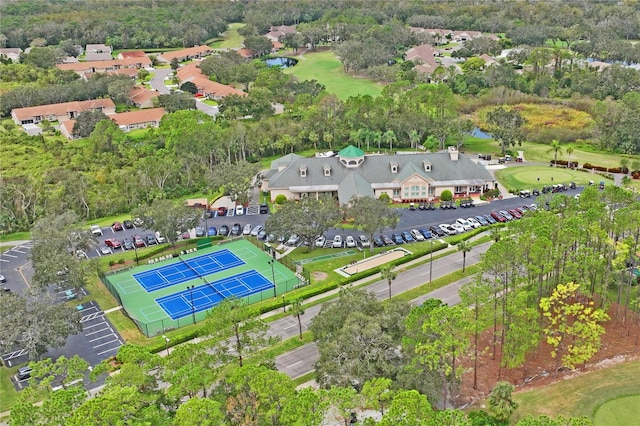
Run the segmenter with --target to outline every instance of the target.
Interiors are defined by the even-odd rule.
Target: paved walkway
[[[0,246],[16,246],[24,244],[27,244],[31,242],[30,240],[16,240],[14,241],[10,241],[0,242]]]

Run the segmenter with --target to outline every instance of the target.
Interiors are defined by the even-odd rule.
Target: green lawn
[[[632,426],[637,425],[640,418],[640,395],[635,395],[615,399],[606,403],[599,408],[595,416],[594,423],[595,426],[605,426],[609,425],[628,426]]]
[[[520,404],[512,418],[512,424],[530,414],[535,416],[544,415],[555,417],[560,415],[576,417],[587,416],[593,420],[599,408],[608,402],[625,396],[640,395],[640,377],[638,373],[640,369],[640,361],[632,361],[582,375],[574,378],[561,381],[553,385],[531,391],[516,393],[513,398]],[[610,423],[593,423],[597,425],[607,426],[624,424],[615,421]],[[635,420],[638,418],[638,406],[636,402]]]
[[[509,190],[530,189],[536,188],[541,189],[542,185],[551,185],[555,183],[564,183],[575,182],[579,185],[585,185],[591,180],[597,182],[604,180],[607,184],[611,184],[612,180],[606,179],[599,175],[563,168],[559,168],[544,166],[515,166],[496,171],[496,176],[501,183]]]
[[[345,74],[343,68],[342,64],[330,50],[323,52],[317,52],[307,53],[300,57],[295,58],[299,60],[296,66],[285,69],[283,72],[294,75],[301,80],[316,80],[325,86],[328,92],[336,94],[341,99],[346,99],[352,96],[363,95],[368,95],[375,97],[380,94],[384,86],[371,79],[361,78]]]
[[[215,41],[209,44],[211,48],[239,48],[243,47],[243,37],[238,34],[238,29],[243,27],[246,24],[240,23],[231,23],[228,30],[223,33],[224,40]]]

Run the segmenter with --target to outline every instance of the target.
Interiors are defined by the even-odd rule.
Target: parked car
[[[240,205],[236,205],[238,206],[235,206],[235,214],[236,216],[240,216],[244,214],[244,206]]]
[[[497,212],[493,212],[492,211],[491,216],[494,220],[498,222],[503,223],[507,221],[506,217],[501,214]]]
[[[473,217],[471,217],[467,219],[468,223],[475,229],[475,228],[479,228],[482,226],[480,222],[479,222]]]
[[[226,225],[222,225],[219,230],[218,233],[219,236],[228,236],[229,234],[229,227]]]
[[[511,214],[504,210],[498,212],[508,220],[506,221],[510,221],[514,219],[514,218]]]
[[[288,239],[285,244],[289,246],[297,246],[300,241],[300,239],[298,235],[294,234],[292,234]]]
[[[433,236],[432,232],[431,232],[428,230],[423,228],[418,231],[423,235],[424,239],[431,239]]]
[[[243,229],[242,234],[245,235],[250,235],[252,230],[252,225],[250,224],[246,224]]]
[[[258,233],[257,235],[257,239],[262,241],[266,239],[267,235],[267,233],[265,229],[261,229]]]
[[[431,231],[432,235],[434,235],[438,237],[444,237],[448,233],[438,226],[432,225],[429,230]]]
[[[485,226],[487,226],[491,223],[484,217],[486,216],[479,215],[475,217],[476,221],[480,223],[480,225]]]
[[[157,244],[157,242],[154,234],[147,234],[146,237],[145,241],[147,245],[148,246]]]
[[[216,236],[218,231],[217,232],[217,228],[213,226],[212,226],[208,228],[207,236]]]
[[[381,239],[382,238],[385,245],[386,246],[390,245],[394,245],[395,244],[393,239],[388,236],[384,235],[381,235]]]
[[[375,247],[381,247],[385,245],[383,239],[379,236],[374,236],[373,239],[373,243]]]
[[[198,237],[204,237],[205,235],[205,230],[204,228],[200,226],[196,226],[195,229],[195,236]]]
[[[424,235],[418,230],[416,229],[412,229],[410,232],[411,236],[417,241],[424,241],[425,239]]]
[[[257,237],[260,232],[264,229],[262,225],[257,225],[253,227],[250,233],[250,236],[255,236]]]
[[[406,231],[402,231],[404,232],[401,232],[402,239],[407,243],[412,243],[416,241],[415,239],[410,232]]]
[[[370,246],[370,242],[366,235],[361,234],[359,235],[358,236],[358,240],[360,244],[364,249],[364,247],[368,247]]]
[[[135,218],[133,221],[133,225],[138,228],[143,226],[144,225],[144,221],[140,218]]]
[[[458,233],[454,228],[447,224],[440,224],[439,227],[442,231],[444,231],[446,235],[455,235]]]
[[[111,227],[113,231],[122,231],[124,228],[122,224],[123,223],[118,222],[114,222]]]
[[[508,213],[514,217],[512,218],[519,219],[522,217],[522,216],[520,212],[515,209],[512,209],[508,210]]]
[[[343,245],[342,238],[340,235],[336,235],[333,240],[332,245],[333,248],[342,248],[342,243]]]
[[[242,231],[242,228],[240,224],[238,223],[234,223],[231,228],[230,234],[233,236],[236,236],[241,235]]]
[[[490,223],[488,224],[493,224],[497,223],[496,219],[490,214],[489,214],[482,216]]]
[[[122,247],[126,250],[129,250],[134,249],[134,245],[132,240],[130,239],[132,238],[124,238],[122,243]]]
[[[146,247],[145,246],[145,241],[143,237],[139,235],[135,235],[133,238],[133,242],[136,248]]]
[[[356,243],[355,239],[351,236],[347,236],[345,239],[345,243],[346,247],[351,248],[352,248],[356,247]]]
[[[122,245],[120,241],[114,238],[110,238],[105,240],[105,244],[107,247],[116,248],[120,248]]]
[[[4,283],[2,284],[6,283],[6,277],[5,279],[4,275],[0,275],[0,283]]]
[[[461,218],[458,218],[456,221],[457,224],[463,227],[463,232],[466,231],[471,230],[472,228],[471,224],[465,219]]]
[[[100,246],[99,251],[101,255],[107,255],[112,254],[112,252],[110,248],[108,246],[104,245],[102,246]]]
[[[130,220],[124,220],[123,223],[124,228],[126,229],[130,229],[134,228],[134,225],[132,221]]]
[[[159,244],[165,243],[166,242],[166,238],[158,231],[156,231],[155,234],[156,239]]]
[[[192,238],[191,237],[190,233],[187,231],[184,232],[180,235],[183,240],[188,239]]]
[[[91,225],[90,228],[91,233],[95,236],[102,236],[103,234],[103,232],[100,226],[95,224],[93,225]]]
[[[402,234],[394,233],[391,236],[393,243],[397,245],[404,244],[405,241],[404,240],[401,235]]]
[[[212,218],[214,214],[212,210],[206,209],[203,214],[203,218],[210,219],[208,218]]]
[[[262,203],[259,208],[259,213],[262,214],[267,214],[269,211],[268,205],[266,203]]]
[[[217,212],[217,216],[226,216],[228,212],[228,211],[227,207],[221,206],[223,207],[218,207]]]
[[[460,224],[456,222],[456,223],[451,224],[450,226],[459,234],[466,232],[468,229],[464,228],[463,225]]]
[[[316,239],[315,242],[315,246],[320,248],[324,247],[324,246],[326,242],[326,237],[323,235],[322,235]]]

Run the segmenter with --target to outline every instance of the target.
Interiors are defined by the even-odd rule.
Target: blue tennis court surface
[[[226,248],[219,251],[196,257],[182,260],[175,263],[132,275],[148,293],[163,288],[188,281],[200,276],[204,276],[246,264],[246,263]]]
[[[207,284],[201,285],[193,289],[192,294],[190,294],[190,290],[186,290],[156,299],[156,301],[171,318],[175,320],[192,314],[192,312],[198,312],[209,309],[222,301],[223,299],[233,297],[244,297],[273,287],[273,283],[255,270],[251,270],[243,273],[226,278]],[[191,296],[193,296],[193,306],[191,302]]]

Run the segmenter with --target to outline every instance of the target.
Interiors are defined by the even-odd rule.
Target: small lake
[[[286,68],[295,66],[297,64],[298,60],[290,58],[284,57],[275,57],[277,58],[273,58],[265,59],[264,62],[270,67],[275,67]]]
[[[471,131],[471,136],[482,139],[491,139],[492,137],[492,135],[483,131],[482,130],[478,128],[474,128],[472,132]]]

